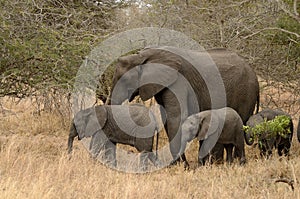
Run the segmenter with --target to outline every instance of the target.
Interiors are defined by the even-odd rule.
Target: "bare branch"
[[[299,13],[297,11],[297,1],[299,0],[294,0],[294,2],[293,6],[294,12],[296,16],[299,16]]]
[[[291,187],[294,192],[294,180],[285,178],[282,178],[275,180],[275,183],[281,182],[286,183],[291,186]]]
[[[300,18],[298,13],[297,12],[297,0],[294,0],[294,13],[291,12],[287,7],[285,3],[280,0],[276,0],[276,1],[278,4],[281,10],[285,12],[287,14],[292,18],[299,22],[300,24]]]
[[[271,27],[267,27],[269,28],[264,28],[257,31],[249,35],[242,37],[242,39],[247,39],[256,35],[264,31],[271,30],[276,30],[290,34],[296,36],[298,38],[300,38],[300,35],[294,32],[289,31],[281,28]],[[294,40],[293,40],[294,42],[296,41]]]

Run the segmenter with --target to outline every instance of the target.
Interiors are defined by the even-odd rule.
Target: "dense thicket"
[[[77,71],[84,58],[95,44],[101,42],[104,37],[112,33],[115,20],[115,10],[125,5],[121,2],[113,3],[89,1],[65,0],[53,0],[49,1],[39,0],[20,0],[6,1],[0,1],[0,40],[0,96],[9,95],[20,97],[31,95],[37,91],[62,88],[69,88],[72,84]]]
[[[294,0],[266,0],[262,1],[248,0],[235,1],[187,0],[166,0],[158,1],[154,0],[134,1],[81,1],[53,0],[49,1],[37,0],[8,1],[0,0],[0,96],[9,95],[21,97],[31,95],[37,92],[53,90],[71,90],[77,71],[85,56],[89,54],[90,50],[106,38],[116,33],[133,28],[150,26],[167,28],[180,31],[194,39],[206,48],[219,47],[226,47],[239,53],[245,57],[258,74],[265,79],[283,83],[295,96],[299,96],[300,60],[300,1]],[[108,87],[110,78],[104,83]]]

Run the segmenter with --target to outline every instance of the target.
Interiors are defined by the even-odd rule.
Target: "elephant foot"
[[[198,166],[201,167],[199,166],[204,166],[205,165],[205,161],[203,159],[199,159],[198,162]]]
[[[181,160],[180,162],[180,159],[175,159],[177,160],[172,160],[168,167],[172,167],[180,164]],[[184,170],[189,170],[190,166],[188,162],[186,161],[187,160],[183,161]]]
[[[240,161],[240,165],[242,166],[246,164],[246,159],[245,158],[241,158]]]
[[[172,166],[176,166],[178,163],[179,165],[180,159],[175,159],[171,161],[169,165],[171,167]]]
[[[188,162],[186,161],[184,161],[184,170],[189,170],[190,168],[190,166]]]
[[[171,161],[170,165],[176,165],[181,162],[187,162],[185,154],[181,154],[183,155],[178,155],[174,157],[175,158]]]
[[[155,167],[160,168],[164,165],[163,164],[159,159],[158,156],[153,154],[154,153],[150,153],[149,155],[148,153],[148,158],[152,163]]]
[[[143,172],[146,172],[148,170],[148,166],[149,165],[145,164],[140,166],[140,170]]]
[[[158,158],[153,162],[155,163],[153,163],[156,168],[160,168],[164,165],[163,164]]]

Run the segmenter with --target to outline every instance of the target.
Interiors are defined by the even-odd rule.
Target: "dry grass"
[[[213,165],[184,171],[182,165],[162,169],[155,172],[143,174],[128,174],[109,169],[98,162],[92,160],[83,145],[75,141],[74,153],[71,158],[66,153],[68,129],[59,116],[48,113],[37,115],[27,111],[0,117],[0,198],[131,198],[239,198],[300,198],[299,184],[300,180],[300,145],[294,135],[293,143],[289,160],[275,156],[269,160],[259,159],[257,150],[247,146],[246,150],[248,163],[243,167],[236,164],[232,166],[224,165]],[[195,168],[197,153],[197,144],[193,143],[186,155]],[[294,180],[294,192],[291,186],[286,183],[274,181],[283,178],[289,180]]]

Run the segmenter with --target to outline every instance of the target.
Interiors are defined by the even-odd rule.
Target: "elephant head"
[[[68,142],[68,150],[69,154],[72,151],[73,141],[77,135],[79,140],[85,137],[89,137],[92,136],[98,131],[104,127],[107,120],[107,112],[105,108],[101,106],[97,106],[97,108],[93,107],[83,110],[79,111],[74,117],[71,124]]]
[[[263,117],[259,114],[255,114],[257,115],[252,115],[247,122],[246,125],[250,127],[253,127],[260,123],[264,122],[264,121]],[[248,145],[252,145],[254,142],[254,136],[252,131],[251,133],[251,129],[247,132],[245,132],[245,140],[247,144]]]
[[[258,141],[258,145],[262,156],[266,155],[267,159],[272,153],[273,146],[274,147],[278,149],[278,153],[281,157],[282,153],[282,149],[283,150],[285,155],[287,155],[291,144],[291,140],[293,135],[293,125],[291,117],[287,114],[280,110],[265,109],[250,117],[246,124],[248,126],[253,128],[254,127],[259,124],[264,122],[265,120],[268,121],[272,120],[277,116],[284,115],[289,117],[289,124],[286,128],[286,130],[289,129],[291,133],[285,138],[279,135],[274,135],[269,132],[263,132],[257,137]],[[251,145],[255,141],[253,140],[254,136],[254,135],[250,128],[248,133],[248,138],[250,138],[250,140],[246,139],[246,143]]]
[[[183,154],[185,151],[187,143],[191,141],[195,138],[197,137],[198,141],[205,140],[201,143],[204,145],[204,149],[203,153],[207,153],[204,156],[208,154],[209,151],[213,148],[217,141],[220,134],[219,130],[218,132],[219,126],[219,122],[218,118],[215,114],[211,114],[211,111],[204,111],[197,114],[192,115],[187,118],[182,125],[182,130],[181,143],[180,154]]]
[[[113,79],[112,92],[110,100],[110,104],[121,104],[124,100],[129,99],[130,102],[136,95],[140,95],[141,99],[144,101],[149,99],[159,92],[173,83],[177,80],[178,76],[178,71],[181,67],[181,58],[167,51],[159,49],[152,48],[148,48],[141,51],[140,53],[122,57],[119,58],[117,63]]]

